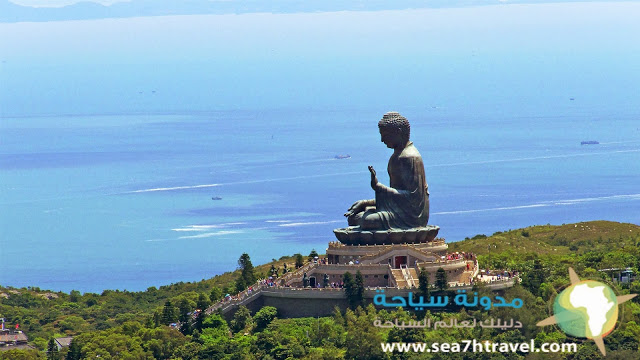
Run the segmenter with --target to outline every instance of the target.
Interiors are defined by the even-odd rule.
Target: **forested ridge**
[[[518,271],[522,282],[501,294],[506,298],[521,298],[525,305],[522,309],[507,308],[453,312],[414,311],[405,309],[377,310],[371,305],[335,312],[333,316],[316,318],[280,319],[275,308],[265,307],[253,314],[242,307],[229,322],[219,314],[192,316],[194,309],[204,309],[227,294],[233,294],[246,287],[251,281],[284,271],[284,263],[289,270],[310,258],[301,256],[285,257],[254,268],[248,256],[239,254],[239,269],[202,281],[171,284],[138,292],[107,289],[100,294],[51,292],[34,287],[22,288],[0,287],[0,315],[10,327],[16,324],[28,335],[30,343],[35,349],[0,351],[0,359],[81,359],[98,357],[105,359],[409,359],[417,358],[434,359],[595,359],[601,357],[593,341],[568,337],[556,326],[536,327],[536,323],[552,314],[551,307],[555,296],[569,285],[568,268],[572,267],[582,279],[592,279],[605,282],[619,295],[640,292],[640,226],[602,221],[560,225],[545,225],[475,236],[450,245],[450,251],[470,251],[476,253],[481,269],[505,269]],[[579,344],[577,354],[473,353],[382,353],[380,342],[456,342],[464,339],[522,342],[575,342]],[[640,299],[636,297],[620,306],[617,328],[604,339],[609,359],[637,359],[640,343]],[[387,321],[420,320],[426,317],[434,321],[456,319],[460,320],[498,318],[519,320],[523,325],[522,329],[462,328],[440,329],[382,329],[373,325],[375,320]],[[612,272],[599,270],[628,268],[635,272],[636,281],[620,284],[611,281]],[[52,338],[74,336],[72,346],[59,351],[51,344]],[[479,285],[475,289],[480,294],[491,295],[490,291]],[[176,330],[167,325],[181,322],[183,326]]]

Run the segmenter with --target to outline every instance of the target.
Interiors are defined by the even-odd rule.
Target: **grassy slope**
[[[499,232],[487,237],[480,235],[454,243],[449,243],[449,251],[470,251],[478,255],[486,255],[492,252],[499,252],[510,251],[521,255],[533,253],[540,255],[566,255],[572,253],[582,254],[591,251],[597,252],[636,246],[640,239],[640,226],[632,224],[603,221],[591,221],[572,224],[567,224],[558,226],[546,225],[536,226],[504,232]]]
[[[55,293],[59,297],[50,300],[41,297],[46,291],[35,288],[23,289],[0,288],[0,293],[5,293],[13,299],[0,299],[0,315],[6,317],[10,323],[20,323],[34,335],[44,336],[51,333],[73,335],[80,332],[114,326],[132,317],[142,319],[150,316],[155,311],[160,311],[166,300],[184,296],[191,298],[197,297],[197,293],[209,294],[214,285],[220,288],[232,285],[241,272],[237,270],[219,275],[213,278],[196,282],[179,283],[153,288],[140,292],[118,292],[107,290],[102,295],[86,294],[74,302],[68,294],[60,292]],[[470,251],[479,255],[480,266],[499,264],[492,268],[519,268],[537,255],[555,257],[554,263],[563,264],[562,269],[550,270],[550,274],[559,274],[566,277],[566,266],[577,263],[582,255],[590,252],[607,253],[614,251],[637,254],[640,243],[640,226],[606,221],[594,221],[560,226],[543,225],[496,233],[488,237],[480,236],[450,244],[450,251]],[[281,269],[285,261],[290,269],[294,269],[294,257],[284,257],[279,260],[255,267],[259,276],[267,275],[272,264]],[[87,322],[66,330],[60,323],[71,316],[80,316]],[[594,258],[592,266],[595,270],[611,259]],[[580,272],[583,266],[579,266],[575,269]]]

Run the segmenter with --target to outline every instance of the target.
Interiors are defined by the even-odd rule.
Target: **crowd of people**
[[[461,259],[468,260],[475,260],[475,256],[473,253],[467,252],[458,252],[454,253],[450,253],[446,255],[441,257],[441,260],[451,261],[452,260],[463,260]]]
[[[226,294],[217,306],[223,306],[228,303],[241,301],[255,292],[265,288],[291,287],[287,284],[281,285],[277,283],[278,276],[275,274],[272,276],[258,280],[254,285],[249,286],[246,290],[234,295]],[[474,280],[484,281],[493,281],[508,280],[518,275],[516,271],[483,271],[475,279],[469,278],[469,284],[473,284]],[[446,261],[467,260],[466,269],[468,271],[473,270],[473,262],[476,258],[475,254],[468,252],[456,252],[441,256],[441,261]],[[321,285],[321,281],[317,281],[314,287],[321,288],[326,288],[339,289],[344,287],[343,281],[327,283],[327,286]],[[317,257],[311,260],[311,263],[323,265],[328,264],[327,258],[321,258]],[[357,265],[361,263],[358,258],[347,263],[350,265]]]
[[[480,273],[477,275],[478,279],[484,282],[491,281],[498,281],[509,280],[519,275],[518,271],[496,270],[480,270]]]

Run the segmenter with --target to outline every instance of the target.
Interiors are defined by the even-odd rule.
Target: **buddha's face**
[[[380,129],[381,141],[389,148],[396,148],[403,145],[403,141],[400,129],[393,131],[393,129],[382,128]]]

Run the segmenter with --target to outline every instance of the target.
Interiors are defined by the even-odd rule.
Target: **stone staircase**
[[[405,279],[403,273],[401,269],[391,269],[392,275],[395,281],[397,288],[399,288],[403,289],[408,287],[407,281]]]
[[[458,281],[458,283],[465,284],[469,284],[471,283],[471,279],[475,278],[479,270],[477,265],[477,261],[468,260],[466,264],[469,264],[470,268],[469,270],[465,270],[461,275]]]
[[[418,286],[418,277],[416,272],[414,268],[410,268],[406,265],[401,265],[401,270],[404,278],[407,284],[408,289],[409,288],[417,288]]]
[[[405,265],[402,265],[400,269],[391,269],[392,275],[395,281],[397,287],[401,289],[406,289],[417,288],[419,284],[417,272],[415,268],[409,268]]]
[[[299,281],[301,282],[305,272],[307,272],[319,266],[319,263],[309,263],[304,266],[300,268],[286,274],[277,279],[277,281],[280,285],[284,285],[293,281]]]
[[[206,309],[205,312],[208,315],[221,308],[223,313],[236,306],[246,305],[254,300],[259,296],[260,296],[263,289],[268,289],[268,287],[259,282],[252,285],[252,290],[250,293],[248,289],[241,292],[229,300],[222,300]],[[275,280],[282,285],[292,281],[302,281],[303,274],[318,266],[318,263],[309,263],[302,267],[291,272],[289,272]]]
[[[413,287],[417,288],[419,285],[419,275],[416,269],[417,268],[408,268],[408,275],[411,280],[412,278]]]

